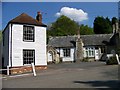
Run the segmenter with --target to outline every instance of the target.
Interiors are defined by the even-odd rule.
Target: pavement
[[[3,78],[2,79],[2,87],[5,88],[118,88],[120,84],[120,82],[118,78],[119,77],[118,73],[119,73],[118,65],[106,65],[105,62],[100,62],[96,61],[98,62],[88,62],[72,63],[68,63],[54,64],[48,65],[48,69],[46,70],[37,71],[37,75],[35,78],[32,73],[25,74],[23,75],[11,76],[7,76]]]

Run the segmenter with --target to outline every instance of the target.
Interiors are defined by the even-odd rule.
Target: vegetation
[[[62,16],[60,17],[55,21],[57,22],[52,23],[52,24],[51,28],[47,31],[48,37],[49,35],[52,36],[62,36],[73,35],[77,33],[78,28],[78,24],[67,17],[66,16]]]
[[[112,25],[115,24],[115,23],[117,19],[116,17],[113,17],[111,21],[108,17],[105,18],[101,16],[100,18],[100,16],[96,17],[94,21],[94,25],[93,28],[92,28],[87,25],[80,24],[82,25],[80,25],[66,16],[63,15],[58,18],[57,19],[57,20],[50,25],[48,26],[47,31],[47,42],[49,38],[49,36],[64,36],[73,35],[77,35],[79,29],[81,35],[85,35],[96,34],[108,34],[113,32],[112,29]]]
[[[115,17],[113,17],[111,23],[112,21],[112,25],[116,23],[116,21],[117,21],[119,20]]]
[[[106,61],[107,66],[108,65],[111,65],[118,64],[116,56],[112,56],[114,57],[110,57],[110,59]]]
[[[89,34],[94,34],[93,31],[94,30],[86,25],[84,25],[82,24],[81,26],[77,23],[69,18],[63,15],[60,17],[53,23],[52,24],[48,29],[47,32],[47,36],[63,36],[72,35],[76,35],[78,31],[79,30],[80,30],[80,34],[82,35]]]
[[[2,38],[2,31],[0,31],[0,42]]]
[[[106,18],[98,16],[98,17],[95,18],[94,23],[94,28],[93,26],[95,34],[107,34],[112,33],[112,24],[108,17]]]
[[[118,47],[117,49],[117,53],[120,57],[120,47]]]
[[[82,25],[84,24],[80,25],[80,34],[83,35],[89,35],[94,34],[93,28],[92,28],[87,25]]]
[[[89,60],[89,58],[87,57],[83,59],[82,62],[88,62]]]

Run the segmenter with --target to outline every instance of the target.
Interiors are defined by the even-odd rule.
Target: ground
[[[46,70],[41,71],[37,72],[37,76],[35,77],[31,74],[26,75],[22,76],[19,76],[7,77],[3,79],[3,84],[2,82],[3,88],[118,88],[118,87],[120,83],[118,79],[118,65],[106,65],[105,62],[100,62],[96,61],[98,62],[90,62],[72,63],[68,63],[56,64],[48,65],[48,69]]]

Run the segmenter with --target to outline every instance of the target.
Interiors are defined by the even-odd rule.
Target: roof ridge
[[[58,38],[71,37],[77,37],[77,35],[70,35],[68,36],[52,36],[52,38]],[[79,35],[82,36],[95,36],[108,35],[112,35],[112,33],[110,34],[97,34],[85,35]]]
[[[18,16],[9,21],[9,23],[13,23],[26,24],[30,24],[34,25],[45,26],[46,28],[46,25],[41,22],[37,21],[36,19],[29,15],[25,13],[23,13]]]

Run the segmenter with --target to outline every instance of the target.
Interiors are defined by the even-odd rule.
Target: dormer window
[[[34,35],[35,37],[34,32],[34,27],[32,26],[28,26],[24,25],[23,28],[23,41],[28,42],[34,42]]]

